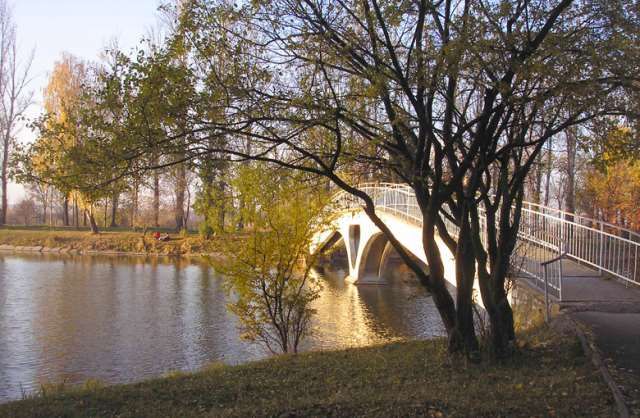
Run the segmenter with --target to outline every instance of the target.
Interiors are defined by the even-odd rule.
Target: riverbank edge
[[[109,256],[137,256],[168,257],[195,258],[220,257],[221,255],[217,253],[167,253],[145,252],[121,251],[95,250],[91,250],[68,247],[53,247],[37,246],[17,246],[4,244],[0,244],[0,253],[38,254],[82,255]]]

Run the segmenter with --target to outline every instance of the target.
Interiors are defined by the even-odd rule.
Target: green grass
[[[41,246],[51,248],[63,248],[86,251],[142,253],[164,255],[190,255],[215,252],[215,241],[205,240],[198,235],[188,234],[170,234],[170,240],[161,242],[153,239],[151,231],[145,234],[141,231],[104,231],[98,234],[92,234],[88,231],[65,229],[52,230],[35,228],[29,229],[1,228],[0,233],[0,245],[27,246]]]
[[[616,414],[609,390],[584,354],[578,341],[571,337],[561,337],[544,328],[527,336],[513,358],[499,363],[488,361],[476,365],[448,357],[443,340],[396,343],[374,347],[332,352],[317,352],[293,356],[283,356],[235,367],[217,365],[196,374],[186,375],[181,373],[137,384],[106,387],[94,384],[87,388],[48,390],[46,395],[0,406],[0,416],[24,417],[91,416],[145,417],[234,416],[332,416],[336,417],[369,416],[379,417],[408,416],[530,417],[535,416],[570,416],[610,417]]]

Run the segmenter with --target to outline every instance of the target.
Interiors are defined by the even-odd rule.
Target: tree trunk
[[[95,220],[95,218],[93,212],[93,207],[88,208],[90,209],[85,210],[85,214],[89,221],[91,232],[94,234],[98,234],[99,232],[98,226]]]
[[[156,169],[153,174],[153,209],[154,225],[156,228],[159,227],[159,222],[160,200],[160,187],[159,174]]]
[[[463,210],[462,217],[460,221],[461,226],[455,255],[456,269],[456,325],[454,333],[455,337],[449,342],[455,346],[450,348],[451,351],[458,351],[463,350],[469,357],[475,361],[479,361],[479,345],[475,331],[473,311],[473,285],[476,274],[476,267],[473,249],[473,244],[471,240],[471,229],[466,210]]]
[[[224,181],[220,181],[218,185],[219,189],[218,196],[218,202],[213,203],[218,205],[218,226],[220,231],[224,231],[225,223],[225,211],[226,207],[225,200],[225,189],[226,187]]]
[[[543,164],[542,160],[541,155],[537,157],[537,162],[535,168],[535,174],[534,182],[535,180],[534,190],[533,201],[538,204],[542,204],[542,188],[543,168]]]
[[[74,216],[75,228],[78,229],[79,229],[80,225],[80,217],[79,208],[78,204],[77,199],[74,199],[74,206],[73,210],[74,212]]]
[[[176,231],[180,231],[185,228],[185,209],[184,209],[186,189],[186,169],[185,164],[181,163],[177,165],[176,178],[176,200],[175,211]]]
[[[117,219],[116,219],[119,202],[119,193],[115,191],[112,195],[111,208],[111,214],[110,227],[113,228],[117,227]]]
[[[137,223],[138,203],[139,197],[139,184],[137,180],[135,180],[132,192],[132,198],[131,217],[130,226],[131,228],[135,228]]]
[[[43,215],[42,224],[46,225],[47,223],[47,208],[48,208],[46,196],[45,199],[43,201]]]
[[[567,161],[566,172],[567,176],[566,180],[565,199],[565,211],[572,213],[575,213],[575,186],[577,142],[577,133],[575,128],[571,128],[566,133],[566,143]],[[570,217],[569,221],[573,221],[573,216]]]
[[[63,225],[66,226],[70,226],[69,217],[69,195],[65,194],[63,198],[63,211],[62,215],[63,219]]]
[[[106,197],[104,200],[104,204],[103,223],[103,227],[106,229],[108,226],[108,203],[109,201]]]
[[[7,220],[8,204],[8,169],[9,147],[9,139],[7,135],[5,135],[3,147],[3,156],[1,177],[2,185],[2,206],[0,210],[0,225],[6,225]]]
[[[184,229],[187,230],[188,228],[188,224],[190,215],[191,203],[191,192],[187,186],[186,191],[186,196],[187,198],[186,203],[186,207],[184,219]]]
[[[547,152],[546,174],[545,185],[545,192],[544,205],[547,206],[549,205],[550,195],[550,184],[552,169],[552,152],[553,138],[550,138],[548,141],[549,146]]]
[[[459,338],[458,334],[460,331],[456,326],[457,319],[456,308],[454,301],[445,283],[444,270],[441,254],[436,243],[435,236],[435,227],[429,216],[423,210],[423,216],[422,241],[429,267],[428,289],[431,293],[435,304],[439,312],[449,338],[449,348],[451,352],[460,349]]]

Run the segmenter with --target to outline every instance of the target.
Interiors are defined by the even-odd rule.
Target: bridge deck
[[[589,266],[585,266],[573,260],[567,259],[562,259],[562,303],[583,302],[637,302],[640,310],[640,288],[631,284],[619,280],[611,277],[606,274],[601,274],[596,270]],[[549,255],[526,257],[522,265],[537,263],[546,258],[550,258],[554,255],[549,251]],[[529,275],[519,275],[520,278],[528,280],[535,287],[538,282]],[[553,291],[549,293],[554,297]]]

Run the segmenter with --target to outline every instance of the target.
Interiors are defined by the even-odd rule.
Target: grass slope
[[[143,417],[234,416],[329,416],[340,417],[363,416],[385,417],[402,416],[537,417],[546,416],[569,416],[610,417],[616,415],[609,390],[582,352],[580,344],[575,338],[559,336],[545,329],[528,336],[525,344],[512,359],[499,363],[486,361],[479,365],[453,363],[446,354],[444,340],[397,343],[374,347],[333,352],[317,352],[293,356],[283,356],[235,367],[216,366],[192,375],[177,375],[136,384],[101,388],[68,390],[0,406],[0,416],[22,417],[93,416]]]

